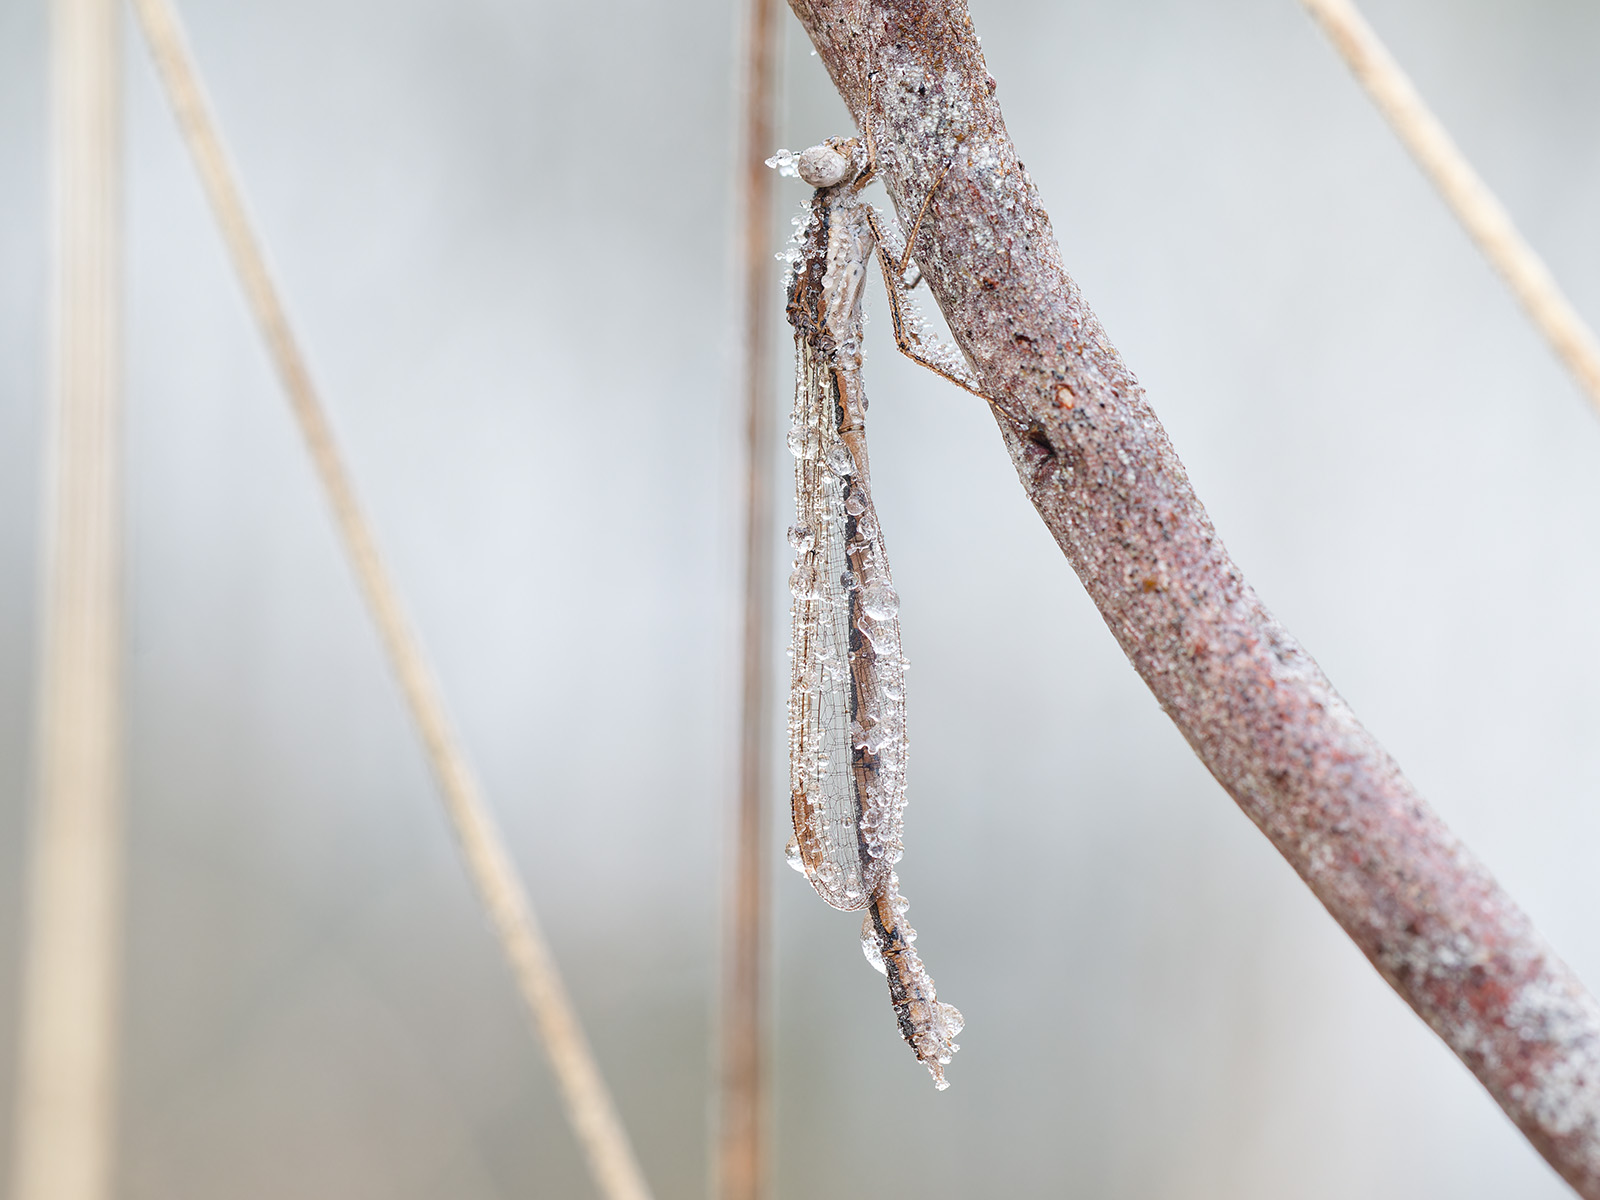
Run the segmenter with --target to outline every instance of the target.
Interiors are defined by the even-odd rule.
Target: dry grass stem
[[[647,1200],[649,1193],[626,1135],[510,857],[444,709],[439,690],[405,615],[341,460],[326,415],[264,259],[174,11],[167,0],[134,0],[134,8],[255,319],[284,385],[355,574],[422,739],[473,882],[552,1063],[566,1110],[601,1193],[611,1200]]]
[[[1501,275],[1529,316],[1583,388],[1596,411],[1600,413],[1600,342],[1570,303],[1543,262],[1518,231],[1505,210],[1416,91],[1413,84],[1350,0],[1302,0],[1303,4],[1496,271]]]
[[[790,0],[854,119],[875,134],[882,178],[905,228],[942,175],[914,248],[915,259],[986,393],[1022,485],[1131,663],[1203,762],[1388,982],[1474,1074],[1549,1163],[1586,1198],[1600,1200],[1600,1006],[1481,863],[1440,820],[1294,637],[1270,614],[1229,557],[1142,389],[1064,269],[1048,215],[1011,141],[969,16],[959,0]]]
[[[746,441],[744,581],[738,774],[735,818],[730,842],[721,990],[716,1185],[718,1200],[759,1200],[768,1190],[766,935],[768,930],[767,759],[771,648],[769,610],[772,545],[770,334],[774,308],[771,233],[774,173],[763,164],[775,141],[777,0],[749,0],[746,11],[742,144],[738,175],[742,221],[737,255],[743,307],[741,383],[745,409]]]
[[[40,680],[38,787],[26,935],[11,1194],[14,1200],[99,1200],[110,1195],[115,1138],[121,889],[120,452],[120,49],[118,0],[54,0],[52,13],[55,204],[55,305],[43,640]]]

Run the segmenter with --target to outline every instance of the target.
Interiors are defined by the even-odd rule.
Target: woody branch
[[[1133,666],[1210,771],[1279,851],[1391,986],[1468,1066],[1541,1154],[1585,1198],[1600,1200],[1600,1008],[1507,893],[1433,812],[1291,634],[1268,612],[1223,547],[1147,397],[1063,268],[1047,213],[1009,138],[971,22],[961,0],[790,0],[858,125],[874,134],[882,178],[906,228],[948,165],[916,236],[915,257],[956,338],[995,405],[997,424],[1026,491]]]

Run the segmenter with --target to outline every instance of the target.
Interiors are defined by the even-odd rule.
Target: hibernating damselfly
[[[816,188],[791,254],[786,313],[796,333],[796,387],[789,446],[795,458],[796,521],[788,536],[793,549],[791,679],[788,719],[793,837],[786,855],[822,898],[837,909],[865,911],[861,942],[868,960],[887,976],[893,1007],[902,1035],[941,1088],[964,1019],[955,1007],[941,1002],[916,950],[894,866],[902,857],[907,748],[903,658],[898,618],[899,604],[872,495],[864,423],[867,401],[862,382],[863,291],[874,252],[881,262],[898,346],[912,358],[982,396],[956,350],[926,343],[903,292],[906,261],[895,262],[884,236],[885,223],[860,196],[875,171],[871,155],[860,139],[833,139],[796,156],[782,150],[768,163]]]

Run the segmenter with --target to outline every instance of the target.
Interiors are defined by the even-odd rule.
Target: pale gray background
[[[586,6],[535,0],[188,0],[194,44],[352,467],[661,1198],[704,1195],[720,854],[732,780],[739,480],[730,251],[735,35],[732,3]],[[776,884],[777,1163],[781,1196],[1560,1197],[1564,1190],[1445,1049],[1399,1003],[1195,760],[1130,671],[1024,498],[982,405],[894,357],[878,321],[871,370],[875,483],[902,593],[913,747],[905,886],[931,971],[970,1023],[942,1096],[897,1038],[880,979],[861,962],[855,926],[781,869]],[[1600,695],[1600,424],[1292,0],[972,3],[1012,131],[1054,219],[1067,263],[1151,396],[1232,552],[1374,730],[1584,977],[1600,986]],[[127,995],[119,1195],[127,1200],[589,1196],[553,1087],[466,885],[418,751],[137,37],[128,32],[128,692],[130,715]],[[1591,321],[1600,321],[1600,10],[1593,0],[1370,0],[1369,13]],[[0,3],[0,1130],[8,1128],[35,640],[47,261],[44,3]],[[789,17],[783,144],[798,148],[847,128],[820,66]],[[803,195],[785,181],[773,250]]]

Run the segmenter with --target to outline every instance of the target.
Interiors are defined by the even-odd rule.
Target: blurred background
[[[721,859],[734,782],[742,438],[732,244],[738,11],[733,2],[588,6],[541,0],[190,0],[181,7],[251,203],[359,485],[659,1197],[707,1194]],[[969,1022],[944,1095],[897,1037],[882,981],[861,959],[856,918],[829,910],[788,870],[775,873],[775,1162],[779,1196],[1556,1197],[1568,1194],[1461,1066],[1392,994],[1196,760],[1128,667],[1023,495],[983,405],[895,356],[878,292],[870,293],[874,487],[902,595],[912,749],[904,884],[929,970]],[[1232,554],[1401,764],[1591,986],[1600,986],[1600,622],[1600,423],[1293,0],[971,2],[1010,126],[1084,292],[1151,396]],[[465,879],[420,752],[132,23],[126,47],[128,872],[118,1195],[127,1199],[591,1196],[546,1066]],[[1368,0],[1366,12],[1592,323],[1600,320],[1600,12],[1590,0]],[[49,272],[46,10],[42,0],[5,0],[0,35],[0,1130],[10,1126],[35,685]],[[848,132],[843,108],[787,13],[782,144]],[[773,863],[786,839],[778,694],[773,694]],[[787,412],[788,330],[774,317],[775,396]],[[779,250],[804,188],[784,180],[772,240]],[[775,525],[791,515],[785,454]]]

